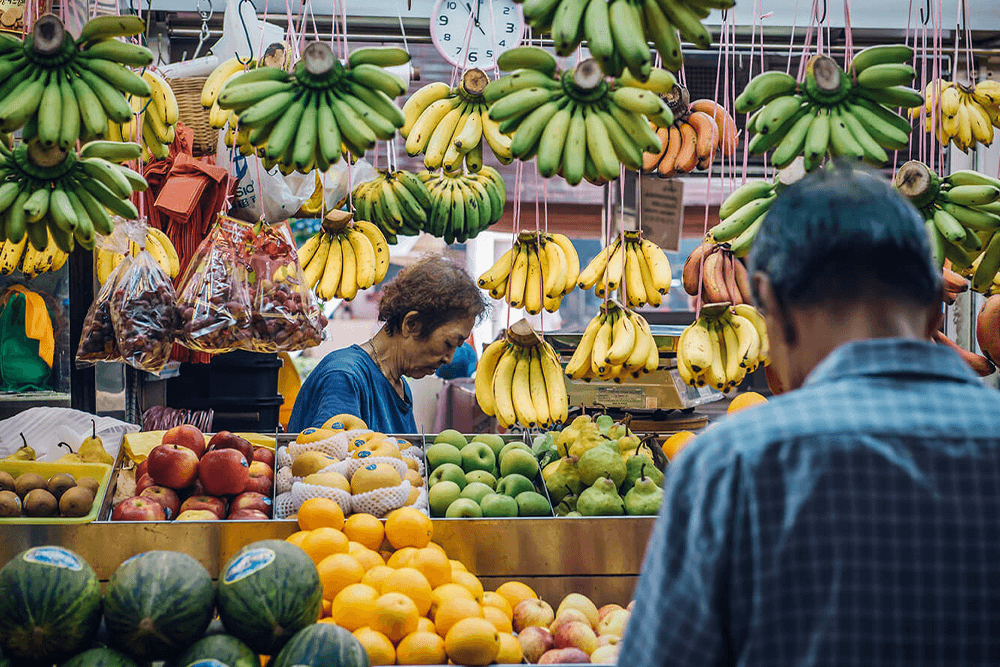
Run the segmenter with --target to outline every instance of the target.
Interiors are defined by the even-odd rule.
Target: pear
[[[36,454],[33,448],[28,445],[24,436],[21,432],[20,436],[24,444],[16,451],[3,459],[7,461],[32,461],[36,460]]]
[[[569,447],[567,454],[580,457],[587,451],[607,441],[601,434],[595,423],[590,422],[583,425],[578,434],[575,440]]]
[[[640,477],[647,476],[652,479],[657,486],[660,486],[664,477],[663,473],[656,468],[651,458],[644,454],[634,454],[627,459],[626,466],[626,477],[620,488],[622,493],[627,493],[634,485]]]
[[[595,424],[597,425],[601,434],[607,436],[609,431],[615,424],[614,419],[610,415],[602,414],[595,420]]]
[[[83,462],[102,463],[109,465],[113,465],[115,461],[113,457],[105,450],[103,442],[96,434],[96,421],[92,419],[92,435],[85,439],[78,448],[77,454]]]
[[[595,481],[593,485],[582,492],[579,497],[576,510],[585,516],[620,516],[625,514],[624,502],[617,492],[617,487],[614,481],[606,477],[601,477]]]
[[[599,477],[607,477],[613,480],[616,487],[622,483],[626,476],[626,465],[621,459],[617,446],[607,440],[605,443],[588,450],[581,456],[577,465],[582,483],[587,486],[592,486]]]
[[[554,439],[556,448],[560,456],[567,456],[569,447],[576,441],[584,425],[591,423],[591,418],[586,415],[581,415],[574,419],[572,423],[556,435]]]
[[[627,426],[619,423],[610,428],[606,434],[609,439],[619,439],[627,436],[631,434]]]
[[[554,509],[557,516],[567,516],[571,513],[576,511],[578,500],[578,495],[571,493],[569,493],[563,497],[560,503],[558,503]]]
[[[565,495],[580,493],[583,487],[577,465],[577,457],[567,457],[559,460],[556,470],[544,481],[552,502],[559,503]]]
[[[641,443],[641,441],[636,435],[629,435],[618,438],[618,447],[623,457],[623,460],[627,460],[629,456],[635,454]]]
[[[59,463],[81,463],[85,462],[79,453],[74,453],[69,444],[64,442],[60,442],[55,446],[60,447],[65,447],[69,452],[55,461]]]
[[[631,490],[625,495],[624,504],[626,512],[630,515],[658,515],[664,492],[652,478],[642,475],[635,483]]]

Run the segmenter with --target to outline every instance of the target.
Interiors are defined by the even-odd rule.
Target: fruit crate
[[[68,473],[76,479],[87,477],[95,479],[99,484],[98,490],[95,496],[89,513],[81,517],[8,517],[0,518],[0,524],[59,525],[85,524],[96,520],[102,511],[112,475],[113,466],[102,463],[84,463],[21,461],[0,461],[0,470],[8,473],[15,478],[22,473],[37,473],[47,480],[54,475],[61,473]]]

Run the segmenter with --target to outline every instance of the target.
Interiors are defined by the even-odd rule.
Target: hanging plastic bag
[[[222,353],[248,347],[250,343],[250,295],[247,279],[246,246],[253,241],[252,225],[222,215],[219,221],[200,246],[185,272],[178,290],[177,305],[179,320],[178,342],[190,349],[210,353]]]
[[[128,237],[141,248],[118,278],[112,297],[111,318],[119,351],[123,361],[138,369],[158,375],[169,359],[175,336],[178,321],[175,290],[169,277],[145,248],[145,225],[137,225],[129,229]]]
[[[262,352],[295,351],[315,346],[322,342],[327,322],[312,291],[305,285],[295,246],[287,223],[272,226],[264,226],[257,236],[249,259],[251,296],[253,307],[251,326],[253,333],[252,350]]]
[[[127,220],[116,225],[112,236],[97,236],[97,251],[105,250],[123,257],[110,273],[98,292],[85,317],[75,360],[77,368],[81,368],[95,365],[99,361],[121,361],[121,355],[118,349],[112,318],[112,299],[118,279],[126,272],[132,261],[129,249],[130,241],[126,228],[139,223]]]

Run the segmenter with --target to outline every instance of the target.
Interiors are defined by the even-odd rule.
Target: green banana
[[[521,46],[502,52],[497,60],[498,68],[505,71],[510,71],[524,69],[536,71],[543,74],[548,78],[556,71],[557,62],[553,56],[544,50],[537,47],[527,46]],[[487,102],[492,101],[487,96]]]
[[[350,79],[363,86],[381,91],[393,99],[402,95],[406,92],[406,85],[398,76],[380,67],[368,64],[361,64],[350,69],[348,75]]]
[[[774,185],[770,182],[761,180],[747,182],[735,190],[725,199],[721,205],[718,213],[721,220],[727,219],[746,204],[756,200],[768,198],[774,193]]]
[[[792,126],[777,145],[772,155],[772,162],[776,168],[782,169],[788,166],[803,152],[812,122],[818,114],[818,107],[814,107],[806,114],[801,116]]]
[[[710,231],[716,242],[723,243],[739,237],[743,233],[761,217],[766,214],[777,195],[773,195],[765,198],[752,200],[724,219]]]
[[[739,113],[750,113],[762,108],[772,100],[789,95],[795,92],[798,84],[795,78],[783,72],[777,71],[769,71],[754,77],[735,100],[734,109]]]
[[[860,74],[870,67],[883,64],[900,63],[905,63],[912,60],[914,53],[911,47],[899,44],[867,47],[855,54],[850,67],[855,73]]]

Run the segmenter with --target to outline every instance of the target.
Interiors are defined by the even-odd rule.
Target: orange
[[[361,582],[381,591],[382,583],[393,573],[393,569],[385,565],[376,565],[365,573]]]
[[[344,525],[343,531],[351,541],[357,542],[374,551],[379,550],[384,537],[384,530],[382,522],[371,514],[362,513],[354,514],[347,519]]]
[[[727,413],[734,413],[754,405],[768,402],[764,396],[756,392],[751,391],[738,394],[731,401],[727,409]]]
[[[381,593],[384,594],[394,592],[404,594],[412,600],[418,609],[420,616],[425,616],[431,608],[433,591],[425,576],[416,569],[407,567],[395,570],[382,584]]]
[[[421,548],[425,547],[430,543],[433,533],[433,528],[430,518],[419,510],[409,507],[404,507],[391,512],[388,516],[385,526],[385,533],[388,540],[395,550],[405,547],[412,547]]]
[[[355,558],[345,553],[330,555],[323,559],[317,566],[322,584],[324,599],[333,600],[337,594],[349,585],[361,582],[364,572],[362,567]]]
[[[326,527],[341,530],[344,526],[345,522],[343,510],[336,501],[328,498],[311,498],[302,503],[297,513],[299,526],[302,530],[312,530],[322,527]]]
[[[448,583],[434,589],[432,606],[430,614],[432,618],[435,616],[437,608],[441,606],[446,601],[450,599],[457,598],[465,599],[471,601],[475,601],[471,592],[461,585],[454,583]]]
[[[286,541],[290,543],[300,547],[302,546],[302,541],[312,532],[307,530],[300,530],[287,537]]]
[[[325,623],[337,625],[337,624],[332,618],[328,617],[324,617],[319,619],[317,622],[320,623]],[[262,664],[266,664],[263,662],[262,660]]]
[[[376,566],[385,564],[380,555],[373,551],[356,542],[349,543],[349,554],[357,559],[362,566],[366,571]]]
[[[448,657],[457,664],[477,666],[491,664],[496,658],[500,649],[500,639],[499,634],[495,627],[485,619],[467,618],[457,622],[447,633],[445,637],[445,647]]]
[[[464,619],[475,618],[485,620],[482,609],[475,601],[462,598],[453,598],[444,601],[437,609],[434,619],[436,631],[443,638],[456,623]]]
[[[411,547],[405,547],[393,553],[386,563],[389,567],[396,568],[408,567],[411,559],[418,549]]]
[[[680,431],[668,437],[663,443],[662,448],[669,461],[672,460],[695,435],[692,431]]]
[[[452,577],[452,582],[460,585],[466,588],[473,594],[473,598],[482,605],[484,593],[484,589],[477,577],[467,572],[453,572]]]
[[[508,619],[513,619],[513,610],[506,598],[495,592],[491,591],[483,593],[483,603],[484,607],[493,607],[502,611]]]
[[[385,635],[389,640],[395,644],[399,642],[407,635],[416,631],[420,614],[414,602],[403,593],[389,592],[378,598],[375,604],[376,620],[372,623],[371,628]]]
[[[505,634],[499,632],[500,649],[495,661],[499,664],[521,664],[523,659],[522,649],[519,640],[511,634]]]
[[[349,542],[346,536],[341,532],[332,528],[322,527],[311,531],[304,539],[300,546],[312,559],[314,563],[318,563],[325,558],[331,555],[348,553],[349,547]]]
[[[487,606],[483,606],[482,611],[485,619],[493,624],[496,628],[498,632],[509,634],[513,632],[512,621],[503,611],[495,607]]]
[[[415,552],[408,565],[420,571],[426,577],[432,588],[436,588],[452,581],[452,569],[450,561],[444,553],[428,546]]]
[[[330,610],[330,617],[339,625],[352,632],[362,627],[371,626],[376,617],[376,603],[380,593],[372,587],[362,583],[347,585],[333,599]]]
[[[447,657],[444,640],[438,634],[417,631],[405,637],[399,644],[396,650],[397,662],[402,665],[438,665],[445,664]]]
[[[518,603],[525,599],[537,599],[538,595],[528,586],[520,582],[513,581],[503,583],[495,592],[507,599],[512,609],[516,609]]]
[[[436,634],[435,624],[429,618],[421,617],[418,621],[418,632],[430,632]]]
[[[330,615],[331,605],[330,601],[323,599],[321,602],[321,617],[327,617]]]
[[[449,561],[451,566],[452,571],[469,571],[464,564],[457,560],[453,559]]]
[[[396,660],[395,649],[391,641],[383,634],[368,627],[364,627],[357,630],[353,633],[355,637],[362,645],[365,649],[368,655],[371,666],[386,665],[394,665]]]

